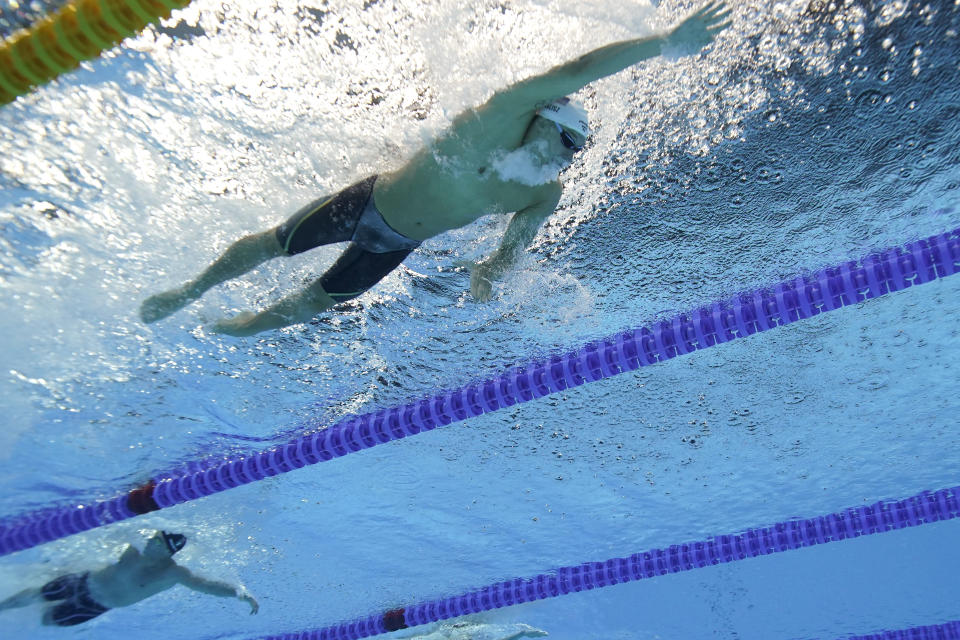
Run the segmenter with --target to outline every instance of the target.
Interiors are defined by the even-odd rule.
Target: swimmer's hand
[[[661,49],[662,55],[673,58],[696,54],[713,41],[717,34],[730,26],[730,12],[722,1],[718,2],[714,1],[710,3],[684,20],[665,37]]]
[[[237,596],[241,600],[249,603],[251,609],[250,614],[251,615],[257,614],[259,610],[259,605],[255,598],[251,595],[247,593],[243,593]]]
[[[485,262],[481,262],[473,265],[471,269],[471,281],[470,283],[471,293],[476,301],[485,302],[490,300],[492,296],[493,280],[495,276],[490,266]]]
[[[211,328],[212,332],[240,337],[244,337],[256,334],[263,330],[257,323],[258,315],[249,311],[245,311],[233,317],[221,320],[215,323]]]

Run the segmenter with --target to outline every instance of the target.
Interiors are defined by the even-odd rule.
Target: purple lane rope
[[[847,636],[839,640],[960,640],[960,621],[952,621],[947,623],[915,627],[906,629],[882,631],[867,635]]]
[[[960,228],[851,261],[731,298],[651,325],[591,342],[574,351],[513,368],[496,377],[402,405],[344,419],[328,428],[256,454],[203,465],[195,465],[174,477],[160,477],[112,499],[86,504],[56,507],[0,520],[0,556],[95,528],[372,447],[622,373],[827,312],[951,275],[960,270]]]
[[[674,545],[618,558],[563,567],[529,578],[519,578],[496,583],[467,593],[400,608],[324,628],[262,637],[260,640],[354,640],[447,619],[543,599],[731,562],[739,560],[952,519],[960,516],[960,486],[933,492],[926,492],[898,501],[881,501],[872,505],[856,507],[814,518],[791,520],[764,527],[752,528],[737,534],[715,536],[706,540]],[[867,636],[867,638],[940,638],[934,635]]]

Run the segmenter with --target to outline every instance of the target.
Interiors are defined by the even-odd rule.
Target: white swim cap
[[[539,109],[537,113],[546,119],[553,121],[566,128],[587,138],[589,133],[588,116],[586,111],[582,104],[567,97],[562,97]]]

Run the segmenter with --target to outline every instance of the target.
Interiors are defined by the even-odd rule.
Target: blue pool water
[[[383,2],[277,3],[267,7],[199,3],[107,57],[0,111],[0,285],[4,302],[0,405],[8,421],[0,436],[0,517],[58,504],[107,498],[191,460],[254,451],[351,414],[397,404],[745,290],[958,226],[960,8],[953,2],[745,3],[735,9],[735,25],[704,59],[650,62],[583,91],[596,127],[592,142],[566,176],[566,198],[519,269],[486,305],[472,302],[459,261],[479,258],[495,248],[506,221],[497,215],[428,242],[398,271],[348,309],[305,325],[248,339],[215,337],[205,327],[225,313],[264,306],[310,278],[336,255],[334,247],[278,263],[218,289],[167,321],[146,328],[135,315],[142,298],[190,277],[238,235],[274,224],[317,194],[400,162],[466,106],[482,101],[494,89],[600,44],[673,24],[690,5],[663,2],[658,11],[612,3]],[[176,589],[69,630],[41,628],[37,608],[2,613],[3,638],[238,638],[318,627],[520,576],[958,484],[958,282],[948,279],[547,398],[0,559],[0,597],[68,571],[113,561],[123,543],[141,544],[155,527],[180,530],[192,537],[181,562],[208,577],[246,584],[262,603],[259,616],[247,617],[244,604]],[[958,523],[946,522],[518,606],[478,617],[487,623],[529,623],[563,640],[683,638],[830,638],[957,620]]]

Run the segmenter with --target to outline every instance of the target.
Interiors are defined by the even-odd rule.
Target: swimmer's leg
[[[323,278],[319,278],[302,290],[283,299],[260,313],[245,311],[231,318],[222,320],[214,324],[211,328],[213,332],[241,337],[253,335],[265,331],[308,321],[318,314],[331,308],[343,300],[336,300],[325,291],[322,282]]]
[[[0,611],[17,608],[25,607],[35,603],[44,601],[44,597],[40,588],[30,588],[19,592],[11,596],[0,602]]]
[[[153,323],[170,315],[197,299],[209,289],[223,282],[243,275],[267,260],[287,254],[279,242],[275,228],[263,232],[246,236],[234,243],[213,263],[207,269],[194,279],[177,288],[152,296],[143,302],[140,311],[141,320],[146,323]]]
[[[284,299],[260,313],[244,312],[232,318],[220,321],[211,328],[215,332],[238,336],[248,336],[264,331],[307,321],[337,304],[355,298],[373,286],[394,269],[411,253],[412,249],[381,253],[370,252],[352,243],[325,274],[300,291]]]
[[[54,611],[55,607],[49,607],[44,610],[41,619],[41,624],[44,626],[59,626],[56,620],[56,617]]]

